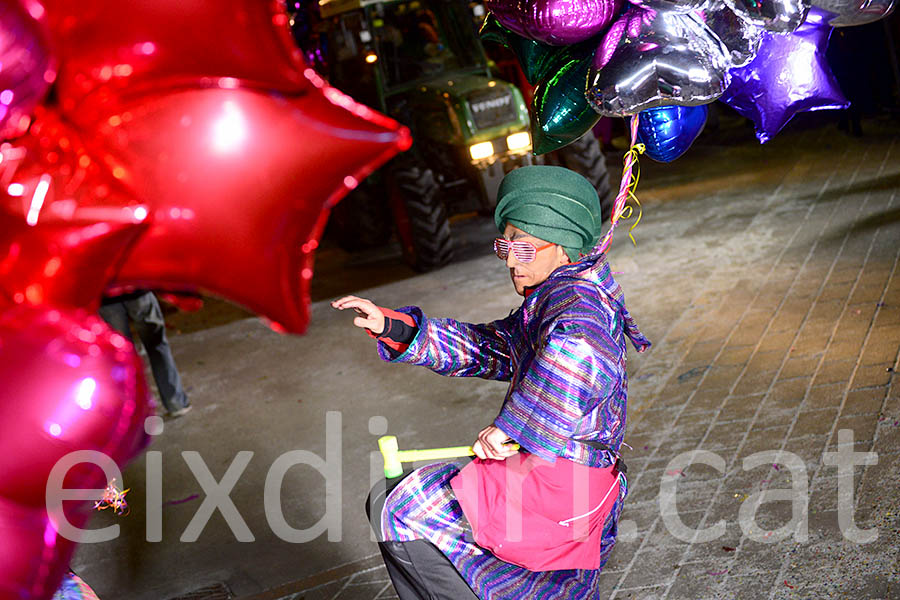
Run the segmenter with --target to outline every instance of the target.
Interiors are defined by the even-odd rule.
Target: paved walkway
[[[630,410],[626,452],[630,492],[623,515],[621,539],[605,569],[599,598],[667,599],[900,598],[900,384],[896,376],[900,346],[900,145],[898,124],[871,121],[865,138],[847,138],[831,126],[782,133],[764,147],[734,130],[711,136],[674,162],[663,166],[645,159],[639,193],[644,211],[633,246],[623,225],[609,255],[633,314],[654,345],[647,354],[630,356]],[[168,425],[156,448],[162,450],[169,498],[163,544],[144,544],[137,524],[121,540],[104,547],[80,548],[75,565],[104,598],[213,598],[186,592],[217,584],[240,600],[376,600],[396,598],[359,511],[369,477],[366,461],[376,439],[367,431],[368,416],[385,415],[404,445],[426,447],[463,444],[494,415],[504,387],[493,382],[454,382],[412,369],[379,364],[365,336],[356,336],[346,319],[320,302],[313,306],[313,326],[304,338],[283,338],[262,329],[254,319],[173,337],[173,345],[197,411]],[[254,461],[273,460],[289,441],[325,457],[324,411],[343,411],[343,540],[285,544],[268,534],[259,499],[265,472],[244,474],[233,499],[258,539],[241,545],[217,515],[194,545],[177,541],[197,506],[186,501],[199,489],[176,455],[184,448],[197,448],[219,480],[239,449],[256,450]],[[430,313],[481,321],[507,312],[516,302],[497,260],[487,256],[364,292],[387,305],[418,302]],[[284,510],[310,527],[328,503],[321,475],[301,475]],[[143,467],[137,462],[124,477],[141,494]]]
[[[655,331],[655,348],[632,368],[632,410],[626,451],[632,490],[623,516],[622,539],[606,568],[600,598],[681,599],[718,598],[900,598],[900,384],[894,380],[900,347],[900,196],[900,140],[887,136],[850,141],[829,128],[793,135],[769,155],[743,146],[724,150],[707,169],[715,181],[676,174],[683,182],[660,216],[655,195],[671,191],[653,182],[651,168],[645,168],[647,218],[636,230],[637,248],[622,260],[621,280],[637,319],[663,320],[647,312],[672,314],[669,328]],[[377,557],[354,573],[311,589],[277,596],[286,600],[396,598]],[[848,452],[873,453],[869,467],[858,458],[844,498],[839,498],[838,467],[826,464],[822,457],[838,451],[840,429],[847,431]],[[764,501],[742,530],[738,512],[765,490],[790,489],[800,489],[794,501]],[[694,542],[692,534],[718,523],[724,525],[711,542]],[[675,489],[677,511],[661,507],[660,489]],[[866,543],[854,543],[841,534],[840,504],[850,516],[844,529]],[[746,465],[747,458],[768,451],[777,454]],[[616,249],[631,251],[622,228]],[[763,158],[761,174],[745,168]],[[707,251],[718,259],[712,263],[697,256]]]

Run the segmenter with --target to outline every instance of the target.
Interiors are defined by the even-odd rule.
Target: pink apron
[[[501,559],[533,571],[599,568],[601,543],[604,524],[619,494],[619,474],[614,467],[593,468],[560,458],[553,463],[527,453],[519,453],[503,461],[475,459],[461,470],[450,483],[471,526],[476,543]]]

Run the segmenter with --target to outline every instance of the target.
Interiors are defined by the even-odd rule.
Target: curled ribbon
[[[645,144],[637,142],[638,117],[634,114],[631,121],[631,144],[629,150],[623,156],[624,167],[619,192],[613,204],[612,215],[610,221],[610,227],[596,248],[594,253],[603,253],[607,251],[611,243],[613,232],[620,220],[631,218],[634,212],[633,206],[627,205],[628,199],[632,200],[638,209],[637,217],[629,231],[629,237],[636,246],[636,242],[632,232],[640,221],[642,214],[642,207],[635,193],[640,175],[639,155],[645,152],[646,148]]]

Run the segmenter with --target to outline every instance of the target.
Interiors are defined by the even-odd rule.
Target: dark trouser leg
[[[478,600],[475,595],[453,565],[439,549],[426,540],[415,540],[408,542],[379,541],[379,548],[396,591],[401,600]],[[367,499],[366,510],[371,524],[378,540],[385,540],[381,528],[381,516],[387,495],[401,479],[387,481],[387,486],[377,485],[372,491]]]
[[[136,298],[125,301],[125,306],[148,356],[153,374],[163,405],[169,413],[183,408],[189,404],[166,337],[164,320],[160,306],[152,292],[148,292]]]
[[[101,317],[112,328],[133,343],[130,331],[128,313],[126,308],[123,302],[113,302],[105,305],[101,305],[98,312]]]

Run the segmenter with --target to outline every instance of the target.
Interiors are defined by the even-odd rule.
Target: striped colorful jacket
[[[428,319],[418,307],[405,307],[398,310],[412,316],[420,329],[405,352],[395,358],[379,343],[379,353],[384,360],[423,366],[445,376],[470,376],[510,382],[502,408],[493,423],[528,451],[552,462],[558,456],[589,466],[604,467],[614,462],[625,433],[627,387],[625,337],[629,338],[639,353],[651,344],[640,332],[625,307],[623,291],[613,278],[603,254],[557,268],[548,279],[529,293],[521,306],[506,318],[485,324],[471,324],[449,319]]]

